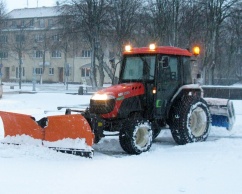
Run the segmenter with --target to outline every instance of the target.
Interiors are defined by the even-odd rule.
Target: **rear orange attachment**
[[[34,118],[29,115],[14,113],[0,111],[0,116],[2,119],[4,127],[5,135],[3,136],[9,136],[24,135],[28,135],[35,139],[42,139],[43,141],[44,135],[44,129],[43,129],[38,125],[34,119]]]

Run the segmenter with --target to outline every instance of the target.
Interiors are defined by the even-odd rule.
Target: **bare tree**
[[[42,84],[43,78],[44,77],[42,77],[45,71],[46,63],[46,53],[49,47],[49,40],[48,33],[48,29],[47,29],[40,31],[41,32],[35,34],[33,42],[34,42],[33,46],[34,52],[34,57],[38,57],[42,58],[42,71],[40,73],[40,84]],[[34,68],[34,72],[36,75],[36,68]]]
[[[170,36],[168,32],[168,27],[170,12],[169,0],[162,1],[160,0],[152,1],[154,0],[149,0],[147,1],[147,5],[148,6],[144,7],[145,13],[142,18],[142,24],[147,32],[151,39],[159,44],[168,44],[168,37]]]
[[[66,15],[72,16],[73,27],[75,32],[77,32],[84,38],[88,41],[92,51],[92,56],[90,77],[92,82],[92,87],[97,87],[96,72],[98,68],[100,77],[99,86],[103,86],[104,75],[104,71],[103,67],[104,61],[104,53],[102,47],[102,42],[105,32],[109,25],[109,15],[107,10],[109,9],[108,2],[105,0],[69,0],[70,6],[66,6],[62,13]],[[96,64],[96,57],[98,61],[98,67]]]
[[[242,29],[242,2],[241,4],[236,6],[232,8],[232,13],[230,18],[226,21],[225,30],[227,41],[225,41],[227,58],[225,59],[227,64],[227,68],[225,67],[228,71],[229,72],[225,74],[227,78],[230,78],[235,76],[236,75],[241,81],[242,79],[242,65],[241,61],[242,53],[242,35],[241,37]]]
[[[143,1],[135,0],[121,0],[117,1],[112,1],[111,6],[112,6],[111,15],[111,25],[112,25],[110,29],[113,29],[109,32],[114,35],[114,39],[116,43],[117,49],[118,47],[117,54],[120,58],[121,57],[123,45],[129,42],[134,36],[136,31],[137,31],[139,18],[141,10],[142,2]]]
[[[3,32],[4,28],[5,19],[7,18],[6,11],[6,6],[3,0],[1,0],[0,3],[0,57],[1,61],[0,66],[0,80],[2,76],[2,68],[3,66],[2,59],[8,56],[4,56],[7,55],[8,47],[8,36]]]
[[[220,69],[220,63],[218,62],[219,58],[219,53],[220,49],[219,44],[220,36],[222,25],[225,19],[229,17],[231,13],[231,8],[239,1],[237,0],[233,0],[229,1],[225,0],[201,0],[200,4],[203,8],[204,13],[204,17],[206,18],[204,29],[205,37],[204,41],[205,43],[205,54],[204,67],[206,67],[208,74],[208,81],[209,85],[214,83],[215,69]]]
[[[13,34],[11,36],[12,38],[8,41],[9,45],[10,48],[12,52],[17,54],[18,64],[18,68],[16,68],[16,76],[18,76],[19,84],[19,89],[21,89],[22,81],[22,77],[24,73],[24,69],[23,64],[26,53],[27,55],[31,49],[32,50],[30,34],[28,32],[28,24],[20,24],[16,26],[18,28],[13,31],[10,30],[9,33]]]
[[[182,15],[187,8],[188,4],[188,2],[187,1],[177,0],[148,0],[147,2],[147,6],[143,8],[146,10],[146,11],[142,21],[142,25],[147,29],[150,35],[154,41],[160,43],[158,44],[169,45],[178,46],[179,43],[180,33]]]
[[[58,23],[62,26],[60,30],[59,29],[59,34],[61,41],[56,45],[63,51],[64,55],[64,69],[65,81],[66,89],[68,89],[68,80],[70,73],[70,68],[71,68],[67,62],[67,59],[69,52],[70,54],[73,47],[73,43],[77,43],[78,44],[80,37],[78,37],[78,33],[76,33],[74,32],[75,26],[73,26],[73,17],[69,15],[61,15],[61,16]],[[59,10],[59,11],[61,14],[63,9],[61,7]],[[74,58],[74,55],[73,56]]]

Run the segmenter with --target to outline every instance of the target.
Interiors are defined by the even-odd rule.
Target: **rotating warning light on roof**
[[[149,49],[151,50],[155,50],[156,49],[156,45],[152,43],[152,44],[149,45]]]
[[[132,47],[130,46],[132,45],[126,45],[125,47],[125,51],[128,52],[130,52]]]
[[[200,54],[200,47],[196,46],[194,47],[193,48],[193,54],[196,56]]]

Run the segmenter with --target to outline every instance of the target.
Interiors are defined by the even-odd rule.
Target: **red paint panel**
[[[116,103],[113,111],[107,114],[103,114],[102,117],[105,118],[113,118],[117,116],[118,112],[123,100],[127,98],[130,98],[136,96],[143,95],[145,91],[144,85],[142,83],[136,82],[134,83],[125,83],[113,86],[110,87],[99,91],[98,93],[101,94],[105,93],[113,95],[116,99]]]

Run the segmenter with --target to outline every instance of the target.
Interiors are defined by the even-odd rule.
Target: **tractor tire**
[[[211,126],[211,116],[206,101],[201,98],[191,97],[184,97],[173,104],[170,114],[170,127],[173,138],[177,144],[182,145],[189,143],[205,141],[209,134]]]
[[[119,138],[120,144],[124,151],[128,153],[129,154],[133,154],[137,155],[147,151],[149,150],[152,144],[153,137],[153,133],[151,125],[148,121],[145,121],[141,119],[137,119],[133,118],[134,119],[129,119],[124,123],[122,128],[120,129]]]

